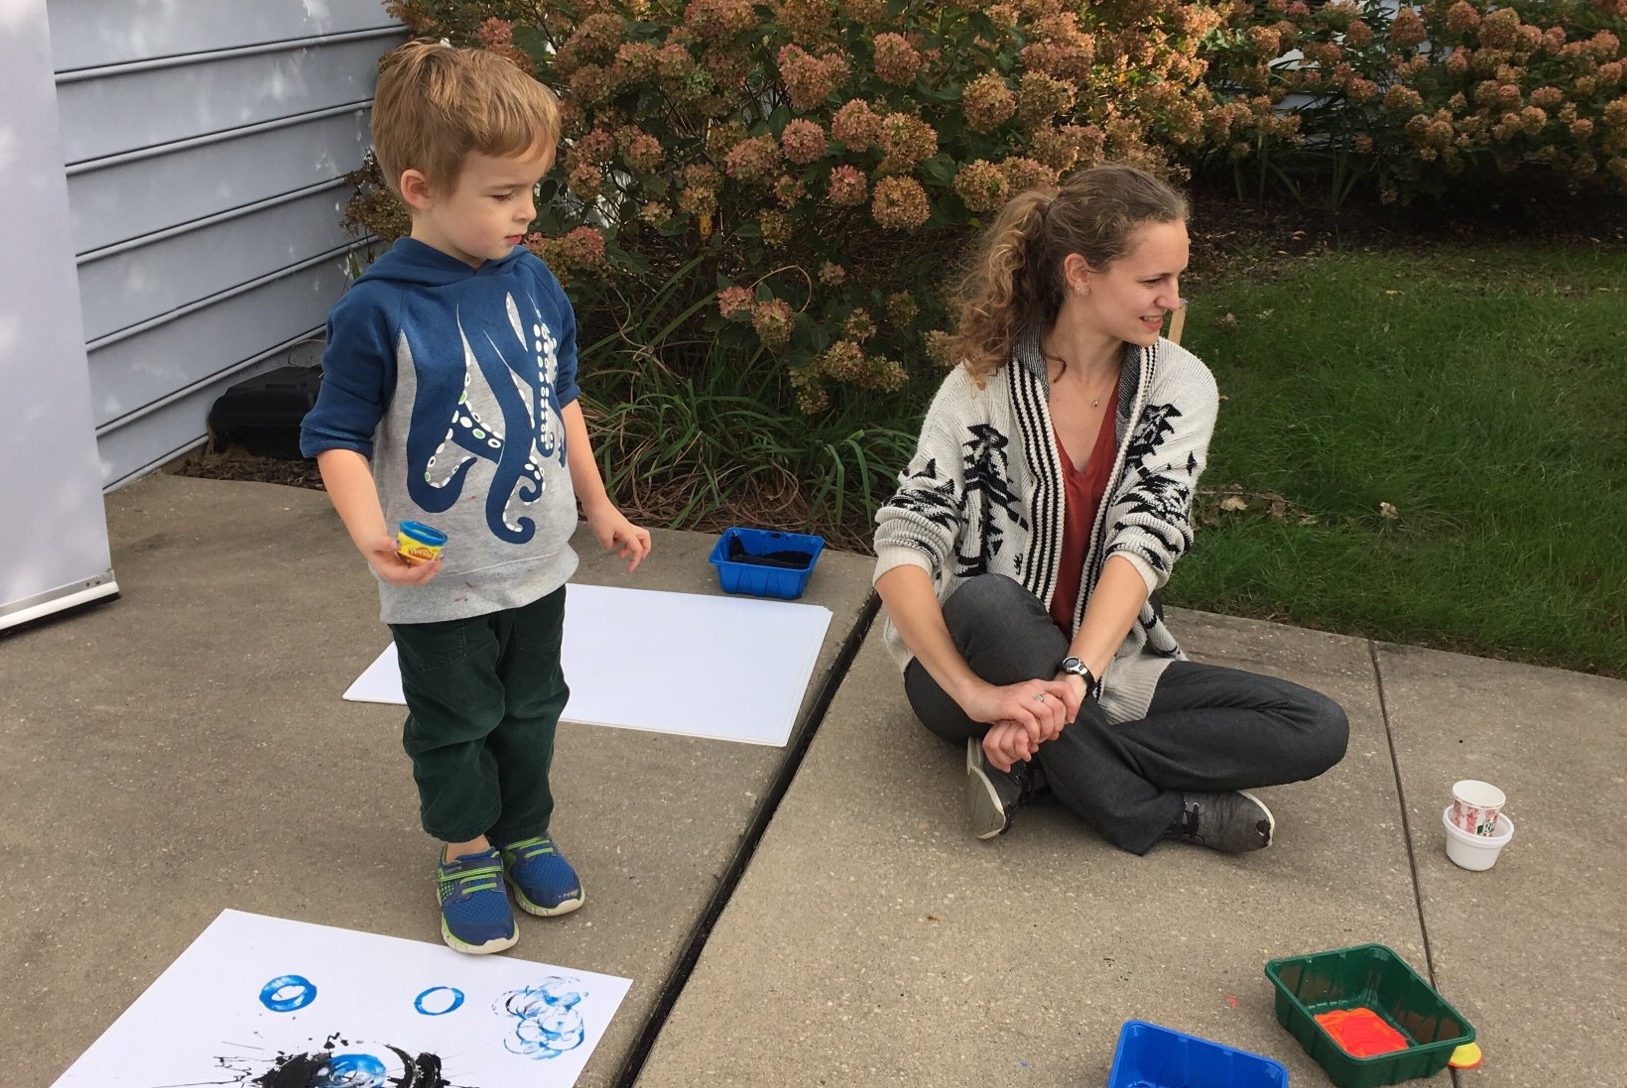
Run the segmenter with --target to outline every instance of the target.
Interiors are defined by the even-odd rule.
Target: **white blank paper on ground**
[[[571,1088],[631,985],[627,979],[500,956],[467,956],[448,947],[225,910],[55,1083],[54,1088],[152,1088],[175,1085],[221,1085],[241,1088],[290,1083],[371,1088],[405,1084],[429,1088]]]
[[[787,743],[833,613],[824,607],[750,598],[628,589],[574,584],[567,591],[562,663],[571,694],[563,716],[571,721],[777,746]],[[347,700],[404,704],[395,648],[392,643],[344,693]]]

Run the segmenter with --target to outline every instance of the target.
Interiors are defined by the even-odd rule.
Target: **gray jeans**
[[[1054,796],[1117,847],[1139,855],[1148,851],[1179,816],[1182,792],[1222,791],[1274,785],[1316,777],[1337,763],[1347,750],[1348,722],[1342,707],[1322,694],[1284,680],[1196,662],[1175,661],[1162,673],[1146,718],[1111,726],[1098,705],[1090,701],[1056,739],[1041,745],[1035,757]],[[943,611],[953,640],[975,673],[992,684],[1054,677],[1069,646],[1041,603],[1014,580],[996,574],[969,579],[945,602]],[[956,744],[983,735],[989,726],[971,720],[916,660],[905,671],[905,692],[918,719],[933,733]]]

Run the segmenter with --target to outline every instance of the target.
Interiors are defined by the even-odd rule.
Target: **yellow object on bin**
[[[1465,1070],[1477,1068],[1483,1062],[1483,1054],[1477,1043],[1471,1042],[1462,1045],[1454,1049],[1447,1063],[1451,1068]]]

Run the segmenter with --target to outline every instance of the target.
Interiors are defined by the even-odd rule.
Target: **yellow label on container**
[[[437,545],[431,545],[415,539],[403,532],[398,534],[398,554],[410,563],[419,564],[430,562],[439,557],[442,552],[442,547]]]

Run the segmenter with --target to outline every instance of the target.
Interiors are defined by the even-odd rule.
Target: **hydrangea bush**
[[[902,0],[687,0],[570,0],[561,3],[392,1],[386,6],[416,34],[484,45],[509,57],[560,92],[566,125],[564,153],[546,183],[533,245],[566,280],[580,306],[635,309],[681,272],[690,290],[665,293],[674,318],[695,326],[694,343],[762,349],[779,363],[785,398],[814,413],[852,390],[893,391],[927,368],[945,322],[944,288],[962,243],[1011,193],[1108,157],[1167,171],[1175,157],[1224,135],[1241,139],[1288,126],[1264,97],[1220,105],[1204,83],[1203,42],[1224,23],[1215,4],[1148,0],[907,3]]]
[[[1236,13],[1211,44],[1212,82],[1227,97],[1262,96],[1300,118],[1298,166],[1332,177],[1337,197],[1366,177],[1387,201],[1444,191],[1458,175],[1529,170],[1556,172],[1575,185],[1605,184],[1627,192],[1627,70],[1621,40],[1627,4],[1624,0],[1434,0],[1415,7],[1382,0],[1340,0],[1314,5],[1301,0],[1268,0]],[[1262,148],[1231,145],[1229,153],[1242,156],[1260,150],[1282,157],[1290,148],[1281,142]]]
[[[836,399],[884,395],[943,362],[945,289],[969,237],[1014,192],[1109,157],[1163,172],[1253,158],[1294,186],[1307,170],[1330,180],[1335,201],[1365,182],[1391,200],[1442,189],[1463,171],[1555,170],[1573,183],[1627,186],[1627,96],[1620,40],[1627,0],[1432,0],[1417,7],[1386,0],[1213,0],[950,0],[385,0],[414,34],[494,49],[557,90],[566,123],[561,158],[544,184],[536,231],[526,240],[566,281],[580,309],[662,344],[661,366],[696,374],[718,350],[767,354],[775,379],[756,393],[770,408],[822,412]],[[388,238],[405,228],[400,208],[379,185],[362,185],[350,217]]]

